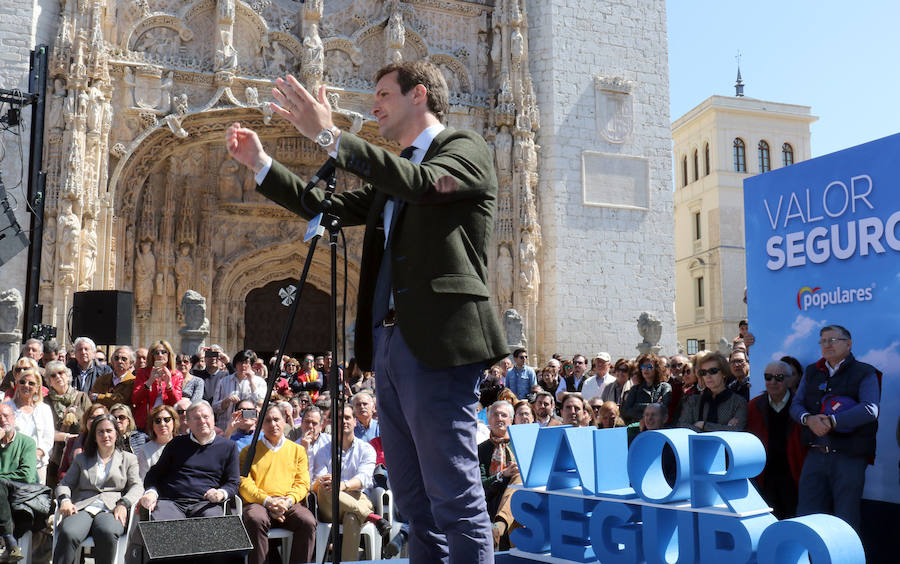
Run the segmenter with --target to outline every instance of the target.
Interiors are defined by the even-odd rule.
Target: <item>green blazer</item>
[[[426,367],[438,369],[480,362],[490,363],[510,353],[495,310],[490,302],[487,281],[487,249],[491,239],[498,189],[491,154],[484,140],[472,131],[446,129],[437,135],[419,165],[373,145],[346,131],[341,134],[336,165],[369,183],[361,189],[334,195],[332,210],[347,226],[365,225],[355,329],[356,358],[362,370],[371,370],[373,353],[373,327],[378,320],[372,320],[374,289],[384,249],[383,208],[391,195],[400,200],[391,238],[392,282],[397,325],[414,356]],[[310,218],[298,201],[306,182],[275,161],[258,190],[269,199],[302,216]],[[315,188],[304,201],[312,209],[317,209],[324,192]]]

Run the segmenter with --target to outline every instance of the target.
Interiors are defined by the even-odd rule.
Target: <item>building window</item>
[[[688,183],[688,172],[687,157],[685,156],[683,157],[682,168],[682,174],[683,186],[686,186]]]
[[[696,280],[696,307],[699,308],[704,307],[704,296],[703,277],[698,277]]]
[[[710,156],[709,143],[706,143],[704,150],[704,162],[705,166],[704,170],[705,172],[704,176],[709,175],[710,173]]]
[[[758,145],[758,151],[759,167],[760,173],[767,172],[771,170],[770,159],[770,152],[768,143],[764,140],[761,140]]]
[[[696,181],[699,179],[699,164],[698,151],[695,149],[693,153],[693,180]]]
[[[701,214],[699,211],[694,213],[694,240],[700,240],[702,232],[701,229]]]
[[[733,143],[734,153],[734,172],[746,172],[745,144],[743,140],[736,137]]]
[[[784,143],[782,147],[783,158],[783,162],[784,166],[791,166],[794,162],[794,154],[792,146],[788,143]]]

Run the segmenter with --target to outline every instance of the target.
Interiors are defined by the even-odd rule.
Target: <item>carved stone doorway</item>
[[[245,318],[245,335],[243,348],[250,348],[266,361],[271,357],[281,340],[283,329],[289,313],[289,307],[282,304],[280,290],[296,283],[294,279],[285,279],[271,282],[262,287],[250,291],[246,297]],[[286,350],[288,354],[294,356],[306,353],[322,353],[330,348],[329,294],[308,283],[302,293],[301,302],[294,325],[288,340]]]

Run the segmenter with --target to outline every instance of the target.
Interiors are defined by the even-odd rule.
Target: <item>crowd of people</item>
[[[259,413],[275,358],[266,363],[248,349],[230,357],[218,346],[205,347],[194,356],[176,355],[166,340],[145,348],[115,347],[108,361],[89,338],[77,338],[70,358],[62,359],[52,343],[29,340],[0,388],[7,398],[0,406],[0,478],[52,487],[61,519],[56,525],[53,563],[73,563],[78,546],[88,536],[94,537],[96,561],[112,561],[131,514],[140,507],[157,519],[177,519],[220,514],[236,496],[243,500],[243,520],[254,546],[249,562],[265,563],[269,548],[267,533],[272,526],[293,530],[291,562],[312,561],[317,521],[329,522],[334,512],[331,492],[338,487],[338,517],[343,526],[342,554],[345,561],[357,558],[361,528],[370,521],[386,539],[384,557],[399,554],[409,533],[404,525],[390,538],[392,516],[376,514],[370,497],[377,486],[388,488],[372,374],[362,374],[352,361],[337,369],[346,398],[339,431],[343,456],[340,482],[332,480],[330,397],[323,385],[333,362],[330,354],[283,357],[267,413]],[[729,354],[711,351],[665,356],[650,353],[613,362],[609,354],[553,356],[539,370],[528,364],[529,352],[522,347],[484,372],[479,399],[478,458],[496,549],[511,548],[509,533],[518,526],[510,510],[511,484],[522,483],[507,431],[510,425],[626,427],[629,444],[642,432],[680,426],[698,432],[748,431],[760,438],[768,453],[765,469],[755,480],[759,492],[779,519],[815,512],[835,513],[859,529],[859,502],[867,460],[874,454],[874,431],[880,387],[877,370],[852,358],[849,330],[830,325],[821,331],[822,360],[805,369],[791,356],[765,364],[765,390],[751,394],[749,339],[737,339]],[[4,562],[23,556],[16,540],[25,530],[0,479],[0,523]],[[248,477],[238,473],[258,424],[262,427]],[[317,517],[309,501],[310,491],[317,495]]]

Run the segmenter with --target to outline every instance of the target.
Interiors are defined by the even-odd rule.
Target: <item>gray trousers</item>
[[[89,536],[93,537],[95,545],[93,550],[95,562],[114,562],[117,543],[119,538],[124,532],[124,526],[109,512],[102,512],[93,517],[83,510],[73,515],[63,518],[57,532],[58,538],[53,554],[53,564],[71,564],[75,562],[78,546]]]

